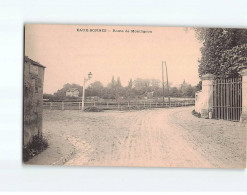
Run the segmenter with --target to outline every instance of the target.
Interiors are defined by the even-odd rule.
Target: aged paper
[[[23,160],[25,164],[44,165],[85,166],[181,167],[204,168],[246,168],[246,142],[247,80],[246,63],[243,59],[247,57],[246,43],[247,29],[209,28],[163,27],[141,26],[114,26],[25,24],[24,89],[24,99]]]

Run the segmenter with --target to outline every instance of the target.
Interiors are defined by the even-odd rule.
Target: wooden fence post
[[[52,102],[50,102],[50,110],[52,110]]]

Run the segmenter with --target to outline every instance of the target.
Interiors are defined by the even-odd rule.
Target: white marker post
[[[84,109],[85,103],[84,105],[85,101],[85,92],[86,82],[92,78],[92,74],[90,71],[88,74],[88,78],[84,78],[83,87],[82,96],[82,100],[81,111],[84,111]]]

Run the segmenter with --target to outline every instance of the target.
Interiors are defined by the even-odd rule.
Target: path
[[[245,128],[240,123],[236,123],[225,121],[210,120],[197,118],[191,115],[192,107],[182,108],[160,109],[127,112],[120,112],[93,114],[89,112],[88,121],[90,127],[88,126],[88,136],[83,136],[87,131],[82,125],[81,136],[74,136],[72,131],[70,134],[64,135],[77,149],[76,155],[64,165],[107,166],[143,166],[166,167],[188,167],[227,168],[241,168],[245,167]],[[96,120],[94,124],[90,123],[92,116]],[[91,128],[95,132],[90,135]],[[107,115],[107,121],[103,116]]]

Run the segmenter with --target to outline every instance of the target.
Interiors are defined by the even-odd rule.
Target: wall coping
[[[247,68],[242,70],[238,73],[242,76],[246,76],[247,74]]]
[[[203,75],[199,78],[202,80],[214,80],[215,78],[216,77],[212,74],[207,74]]]

